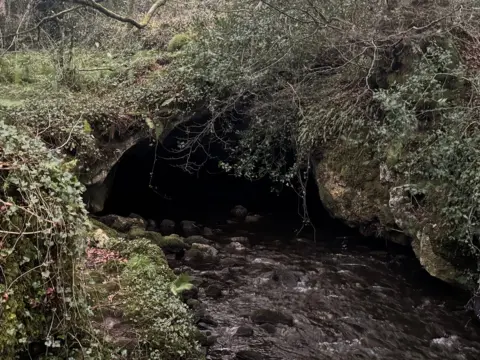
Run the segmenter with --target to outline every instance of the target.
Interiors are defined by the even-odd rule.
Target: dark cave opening
[[[191,154],[189,161],[202,165],[196,172],[190,173],[183,170],[185,159],[176,157],[172,150],[177,148],[178,142],[184,135],[182,129],[174,129],[160,145],[151,140],[145,139],[126,152],[112,170],[113,179],[103,213],[108,214],[112,213],[124,216],[134,213],[158,222],[164,219],[170,219],[175,221],[190,220],[210,226],[224,222],[230,217],[230,210],[237,205],[242,205],[252,214],[267,215],[272,223],[294,229],[302,228],[303,220],[303,201],[293,189],[286,187],[274,190],[275,186],[271,180],[267,178],[255,181],[237,177],[219,168],[219,161],[224,159],[226,155],[225,150],[220,145],[210,145],[208,156],[201,149]],[[306,201],[308,213],[312,226],[305,226],[306,230],[320,227],[333,236],[340,235],[353,235],[357,232],[347,227],[338,220],[331,218],[321,203],[315,181],[312,175],[307,182],[307,194]]]

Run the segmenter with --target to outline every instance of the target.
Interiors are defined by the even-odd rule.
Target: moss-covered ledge
[[[94,314],[94,327],[98,330],[108,347],[120,354],[127,354],[129,359],[202,359],[197,340],[198,334],[188,308],[177,295],[171,291],[171,284],[177,278],[168,265],[161,248],[148,239],[129,235],[129,239],[102,224],[94,222],[90,235],[90,245],[88,249],[88,258],[83,274],[88,283],[87,290]]]

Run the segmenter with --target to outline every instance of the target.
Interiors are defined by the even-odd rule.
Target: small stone
[[[287,314],[281,313],[283,312],[267,309],[260,309],[255,311],[249,316],[254,323],[259,324],[269,323],[270,324],[282,324],[290,326],[293,326],[294,320],[292,316]]]
[[[236,336],[243,337],[248,337],[252,336],[254,332],[252,328],[248,326],[244,325],[245,326],[240,326],[235,333]]]
[[[228,244],[225,248],[226,251],[232,254],[241,254],[246,252],[246,248],[241,243],[237,242],[233,242],[229,244]]]
[[[222,288],[218,285],[213,284],[213,285],[208,286],[205,290],[205,295],[208,297],[215,299],[222,297]]]
[[[276,329],[275,325],[267,323],[263,324],[261,324],[260,327],[268,333],[271,334],[275,334],[276,330]]]
[[[249,243],[249,239],[246,237],[233,237],[229,239],[231,243],[232,242],[236,242],[241,244],[246,245]]]
[[[262,354],[254,351],[248,350],[241,350],[243,351],[239,351],[236,355],[236,360],[264,360],[265,358]]]

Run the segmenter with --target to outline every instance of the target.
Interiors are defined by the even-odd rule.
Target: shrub
[[[190,35],[183,33],[181,34],[177,34],[170,40],[166,49],[170,52],[179,51],[191,41]]]

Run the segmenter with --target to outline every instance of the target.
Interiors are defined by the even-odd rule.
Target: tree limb
[[[138,29],[142,29],[146,27],[159,8],[161,6],[165,5],[167,0],[157,0],[151,7],[142,21],[138,22],[132,18],[123,16],[112,11],[108,9],[99,3],[93,0],[71,0],[71,2],[81,5],[89,7],[101,13],[106,16],[116,20],[122,22],[130,24]]]
[[[83,5],[79,5],[72,8],[67,9],[53,15],[45,17],[38,22],[35,26],[31,28],[14,34],[10,34],[5,37],[23,35],[36,30],[42,25],[47,22],[55,19],[61,16],[66,14],[77,10],[83,7]]]

